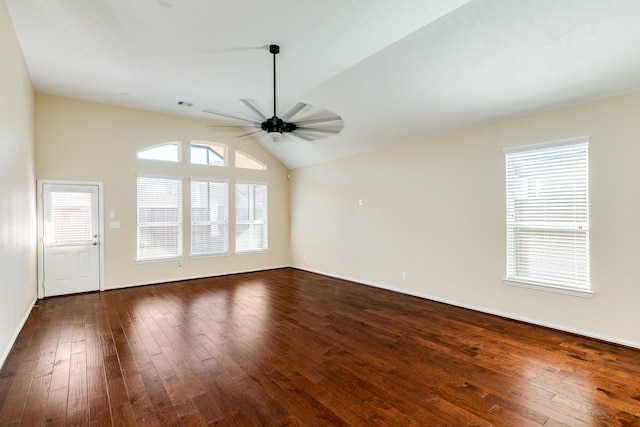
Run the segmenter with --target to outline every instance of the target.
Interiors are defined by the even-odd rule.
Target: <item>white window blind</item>
[[[507,280],[584,291],[590,291],[588,193],[588,138],[580,138],[567,141],[505,150],[507,182]]]
[[[52,226],[50,229],[51,235],[47,237],[50,244],[74,243],[87,243],[92,241],[94,232],[92,215],[93,209],[92,205],[93,201],[92,193],[86,192],[74,192],[52,191],[50,194],[50,219]]]
[[[251,183],[246,183],[238,182],[235,186],[236,216],[236,252],[243,252],[260,251],[268,249],[267,194],[267,184]]]
[[[137,260],[146,260],[173,258],[182,256],[182,179],[176,178],[137,176]]]
[[[192,222],[191,233],[191,255],[202,255],[223,254],[228,252],[228,182],[213,181],[191,180],[191,218]]]

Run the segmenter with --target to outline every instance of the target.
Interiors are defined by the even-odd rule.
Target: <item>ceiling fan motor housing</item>
[[[296,130],[297,126],[293,123],[289,123],[285,122],[281,119],[276,116],[274,116],[261,123],[261,129],[269,133],[275,132],[280,133],[291,132]]]

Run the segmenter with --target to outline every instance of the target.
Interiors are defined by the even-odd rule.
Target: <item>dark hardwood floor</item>
[[[270,271],[46,299],[37,303],[0,373],[0,426],[116,425],[199,426],[207,425],[394,426],[482,425],[523,426],[640,425],[640,351],[609,344],[472,311],[292,269]]]

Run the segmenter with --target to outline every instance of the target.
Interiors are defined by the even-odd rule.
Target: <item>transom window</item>
[[[191,141],[190,148],[190,160],[191,164],[211,165],[218,166],[226,166],[226,161],[225,155],[226,149],[226,145],[203,141]]]
[[[266,164],[263,163],[246,153],[242,151],[235,149],[235,167],[238,168],[250,169],[259,170],[266,170],[267,168]]]
[[[505,150],[507,183],[507,280],[523,284],[537,285],[578,294],[590,294],[588,189],[588,138],[579,138],[566,141]]]
[[[137,158],[140,159],[157,160],[161,161],[178,162],[180,161],[180,154],[181,142],[170,142],[157,145],[140,150],[137,153]]]

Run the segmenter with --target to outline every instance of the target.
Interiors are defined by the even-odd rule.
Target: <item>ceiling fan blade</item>
[[[238,138],[246,137],[247,136],[254,135],[254,134],[262,132],[262,129],[260,129],[247,133],[240,135],[238,135]]]
[[[248,99],[240,99],[240,101],[260,117],[261,120],[263,121],[267,120],[267,117],[254,105],[253,104],[255,101]]]
[[[290,135],[292,135],[299,138],[304,140],[310,142],[314,141],[314,138],[310,137],[311,136],[304,135],[298,132],[294,131],[290,132],[287,133]]]
[[[211,114],[229,118],[253,124],[254,125],[260,126],[260,123],[252,120],[235,116],[224,113],[222,113],[215,111],[207,109],[204,110],[204,112]]]
[[[298,126],[303,126],[311,124],[315,124],[334,121],[342,121],[342,117],[336,115],[335,116],[331,116],[313,119],[311,119],[300,121],[294,123]]]
[[[308,105],[307,104],[302,102],[298,102],[290,109],[286,112],[285,112],[281,118],[285,122],[290,120],[292,118],[304,108]]]
[[[207,127],[218,128],[239,128],[256,127],[258,127],[254,125],[250,125],[241,124],[237,125],[206,125]]]
[[[297,129],[301,131],[308,132],[314,132],[332,134],[339,134],[342,130],[343,129],[319,128],[314,128],[306,127],[302,126],[302,127],[298,126]]]
[[[154,54],[138,55],[134,58],[139,58],[143,59],[150,58],[168,58],[177,57],[200,56],[223,54],[232,54],[245,51],[257,50],[261,50],[265,49],[265,46],[238,46],[234,47],[215,47],[207,48],[205,47],[198,49],[181,50],[180,52],[174,51],[161,52]]]

